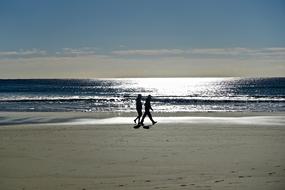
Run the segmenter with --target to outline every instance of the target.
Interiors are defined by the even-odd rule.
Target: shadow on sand
[[[143,126],[139,124],[137,125],[136,125],[132,128],[137,129],[139,129],[141,126],[145,129],[149,129],[154,125],[143,125]]]

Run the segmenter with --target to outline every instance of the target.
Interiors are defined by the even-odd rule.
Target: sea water
[[[127,112],[131,112],[135,111],[135,99],[138,94],[142,94],[144,100],[147,95],[152,95],[152,106],[155,112],[206,112],[231,111],[235,112],[239,111],[256,112],[281,112],[285,111],[285,78],[115,78],[113,79],[18,79],[0,80],[0,111],[26,111],[49,112]]]

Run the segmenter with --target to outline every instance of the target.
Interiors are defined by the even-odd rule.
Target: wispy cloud
[[[138,50],[122,50],[112,51],[111,53],[114,55],[131,56],[135,55],[148,56],[156,56],[173,55],[179,55],[185,53],[185,50],[181,49],[142,49]]]
[[[269,56],[270,58],[270,56],[273,57],[278,57],[285,58],[285,48],[264,48],[259,51],[255,52],[255,55]]]
[[[22,49],[11,51],[0,51],[0,59],[27,58],[47,57],[74,57],[81,56],[94,55],[98,55],[97,50],[97,48],[91,47],[83,47],[81,48],[63,48],[59,50],[54,53],[52,52],[48,52],[47,50],[43,50],[35,48],[31,49]]]
[[[191,54],[208,55],[229,56],[230,56],[254,58],[285,58],[285,48],[213,48],[211,49],[193,49],[189,52],[193,53]]]
[[[191,57],[191,56],[196,58],[198,57],[202,58],[213,57],[226,58],[230,57],[243,58],[245,57],[250,58],[285,58],[285,48],[245,48],[237,47],[235,48],[203,48],[181,49],[146,49],[128,50],[124,50],[112,51],[111,53],[112,55],[121,56],[176,56]]]
[[[95,55],[97,52],[97,48],[91,47],[83,47],[79,48],[64,48],[61,50],[56,52],[56,55],[59,56],[74,56],[91,55]]]
[[[260,59],[255,59],[215,58],[206,58],[176,57],[159,57],[156,59],[141,59],[134,57],[132,58],[116,57],[92,55],[87,56],[65,57],[46,57],[28,58],[4,60],[0,60],[0,78],[83,78],[106,77],[213,77],[236,76],[256,76],[260,77],[271,76],[284,76],[285,72],[284,61],[280,60]]]
[[[27,57],[35,57],[48,55],[46,54],[48,53],[44,50],[37,49],[33,48],[35,49],[28,49],[26,50],[22,49],[15,51],[0,51],[0,58],[10,58]]]
[[[285,61],[285,48],[281,47],[255,48],[245,48],[241,47],[229,48],[203,48],[181,49],[131,49],[125,50],[101,51],[97,48],[93,47],[82,47],[80,48],[64,48],[54,53],[49,52],[45,50],[35,49],[22,49],[15,51],[0,51],[0,59],[26,58],[49,57],[81,57],[88,56],[107,57],[119,59],[120,58],[124,59],[130,57],[128,58],[133,58],[140,59],[141,57],[145,57],[150,59],[154,58],[181,57],[185,58],[206,59],[212,58],[219,59],[226,59],[230,58],[239,59],[269,59],[280,60]]]
[[[205,48],[203,49],[192,49],[188,52],[192,54],[203,54],[220,55],[238,55],[251,53],[256,51],[255,50],[246,48]]]

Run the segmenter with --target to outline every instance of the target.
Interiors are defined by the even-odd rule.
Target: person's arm
[[[153,110],[151,106],[150,104],[150,108],[153,112]]]

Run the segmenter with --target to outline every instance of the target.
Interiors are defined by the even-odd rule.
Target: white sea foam
[[[250,125],[272,125],[285,126],[285,117],[281,116],[252,116],[248,117],[156,117],[155,120],[162,124],[225,124],[230,125],[228,124]],[[128,124],[132,124],[133,117],[113,117],[112,118],[98,119],[86,119],[84,118],[80,119],[76,119],[72,121],[62,123],[62,124],[67,125],[113,125]],[[149,124],[148,120],[144,123]]]
[[[188,117],[155,117],[155,119],[159,123],[156,125],[163,124],[195,124],[224,125],[232,125],[236,124],[239,125],[270,126],[285,126],[285,116],[256,116],[234,117],[210,117],[206,116],[202,117],[186,116]],[[0,123],[1,126],[4,127],[12,125],[30,125],[34,124],[39,125],[133,125],[133,117],[115,117],[99,119],[97,118],[83,118],[85,117],[75,119],[70,117],[64,117],[66,118],[58,117],[9,117],[5,118],[1,118]],[[145,123],[147,126],[150,122],[146,117]]]

